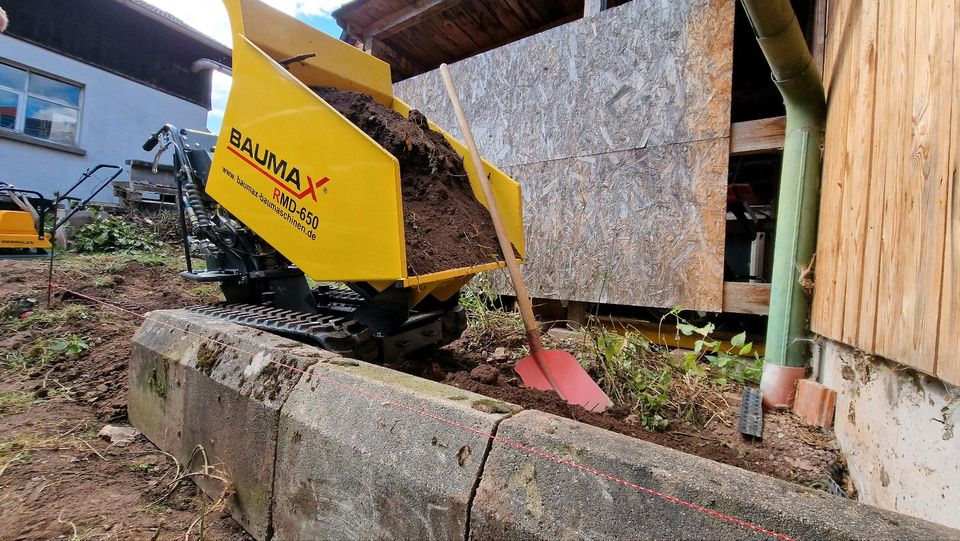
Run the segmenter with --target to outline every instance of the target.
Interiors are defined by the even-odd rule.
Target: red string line
[[[482,438],[515,448],[525,453],[558,463],[634,489],[643,493],[680,505],[733,524],[786,541],[794,541],[794,538],[737,518],[628,481],[607,473],[526,445],[481,431],[473,427],[388,398],[320,375],[315,371],[306,370],[279,361],[275,361],[268,357],[268,362],[288,370],[299,373],[377,402],[383,405],[388,405],[474,434]],[[54,283],[53,287],[66,293],[107,307],[114,310],[182,332],[253,357],[258,354],[236,346],[150,317],[121,307],[103,300],[70,290]]]

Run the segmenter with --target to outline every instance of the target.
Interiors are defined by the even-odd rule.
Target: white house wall
[[[10,60],[84,85],[78,147],[86,151],[84,156],[0,136],[0,181],[10,183],[22,188],[35,190],[47,195],[69,188],[86,169],[101,163],[124,166],[125,159],[153,160],[153,154],[142,151],[141,145],[150,134],[165,123],[171,123],[179,127],[206,129],[207,110],[203,107],[40,47],[0,34],[0,59]],[[96,198],[100,201],[114,201],[112,190],[108,187]],[[162,162],[172,163],[168,154]]]
[[[830,340],[824,340],[821,350],[821,380],[824,385],[837,391],[834,431],[844,455],[860,501],[869,504],[943,524],[955,528],[960,528],[960,432],[960,389],[931,377]]]

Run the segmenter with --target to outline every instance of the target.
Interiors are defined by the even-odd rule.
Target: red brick
[[[797,384],[796,397],[793,406],[793,411],[799,415],[805,422],[811,425],[827,428],[832,426],[836,404],[836,391],[828,388],[817,382],[809,380],[799,380]]]

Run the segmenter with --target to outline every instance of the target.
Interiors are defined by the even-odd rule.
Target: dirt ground
[[[126,371],[131,338],[140,321],[56,295],[54,307],[64,319],[40,319],[18,332],[8,317],[0,326],[0,357],[8,358],[0,368],[0,539],[9,540],[69,539],[74,540],[182,540],[203,507],[195,487],[189,481],[169,486],[176,474],[175,463],[140,435],[127,446],[112,445],[96,435],[107,424],[126,427]],[[194,304],[215,298],[207,288],[193,289],[174,275],[168,268],[123,261],[107,256],[57,270],[55,280],[66,287],[113,300],[124,307],[140,311]],[[38,262],[0,260],[0,307],[19,300],[24,307],[32,299],[45,304],[45,265]],[[27,352],[35,345],[73,335],[80,337],[90,346],[83,354],[58,357],[45,366],[11,366],[8,353]],[[204,538],[210,540],[245,540],[250,538],[224,513],[214,510],[203,519]],[[192,527],[191,539],[197,539],[199,524]]]
[[[330,88],[314,88],[315,92],[384,148],[398,159],[400,168],[408,271],[412,276],[488,263],[499,258],[500,251],[490,214],[475,198],[461,158],[442,135],[429,129],[427,121],[420,112],[412,112],[409,119],[377,103],[369,95]]]
[[[764,439],[744,438],[736,429],[743,386],[732,382],[723,392],[720,407],[706,426],[697,426],[685,421],[672,420],[664,431],[650,431],[640,426],[628,407],[618,405],[603,413],[594,413],[566,403],[554,393],[524,387],[512,366],[525,355],[522,333],[518,331],[512,337],[498,342],[508,347],[479,349],[469,335],[441,350],[434,363],[422,366],[420,371],[411,363],[397,368],[474,392],[526,407],[573,419],[616,432],[727,464],[818,489],[826,489],[831,478],[852,497],[853,485],[845,475],[845,465],[835,439],[829,431],[807,425],[791,412],[764,412]],[[572,333],[559,334],[563,339],[553,339],[551,347],[576,352],[578,345],[570,342]]]
[[[126,371],[131,339],[140,321],[56,292],[53,313],[41,309],[46,299],[44,263],[0,260],[0,319],[0,539],[183,539],[203,506],[194,486],[186,481],[169,490],[176,473],[176,463],[139,435],[132,444],[120,448],[96,436],[104,424],[126,426]],[[739,412],[739,388],[733,387],[724,395],[725,405],[717,415],[729,422],[713,421],[705,429],[675,421],[663,432],[650,432],[637,425],[624,407],[601,415],[566,405],[553,394],[522,388],[511,366],[522,353],[522,335],[501,337],[502,348],[477,349],[474,336],[469,335],[445,348],[430,361],[394,367],[503,400],[573,418],[631,436],[757,472],[821,489],[842,462],[835,442],[828,432],[807,427],[790,413],[766,413],[763,441],[745,441],[732,426]],[[220,299],[216,288],[182,281],[165,260],[130,261],[116,256],[67,257],[57,263],[54,281],[79,292],[105,299],[139,313],[160,308],[181,307]],[[250,539],[228,516],[215,509],[204,520],[204,539]],[[75,355],[56,351],[57,345],[72,342],[85,342],[87,349]],[[45,353],[51,357],[46,363],[23,361]],[[193,525],[191,539],[196,539],[198,525]],[[34,300],[38,309],[31,313],[29,306]]]

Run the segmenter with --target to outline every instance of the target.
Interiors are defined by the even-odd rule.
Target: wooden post
[[[566,317],[567,323],[567,327],[573,329],[579,329],[586,325],[587,321],[586,314],[586,303],[578,301],[569,301],[567,305]]]
[[[585,0],[584,5],[584,17],[589,17],[597,14],[602,10],[606,9],[606,0]]]

